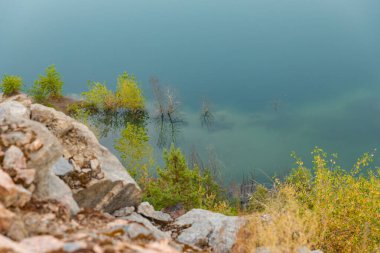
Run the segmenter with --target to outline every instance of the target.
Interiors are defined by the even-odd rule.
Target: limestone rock
[[[76,214],[79,210],[78,203],[74,200],[73,195],[71,190],[58,176],[54,175],[53,171],[49,171],[46,176],[46,180],[47,184],[45,185],[46,189],[45,190],[50,193],[46,197],[55,199],[65,204],[70,208],[71,214]]]
[[[131,206],[132,207],[125,207],[120,209],[113,212],[113,216],[118,217],[120,217],[127,216],[131,214],[135,211],[135,207]]]
[[[79,242],[71,242],[65,243],[63,248],[64,252],[70,253],[73,252],[86,252],[87,247],[87,243],[82,241],[77,241]]]
[[[14,217],[15,219],[15,214],[8,210],[0,203],[0,233],[7,233],[10,228],[12,224]]]
[[[143,225],[145,227],[140,227],[132,225],[131,227],[126,226],[125,229],[129,234],[131,232],[136,233],[136,229],[139,229],[138,232],[146,236],[147,231],[151,236],[157,240],[164,239],[170,239],[170,235],[166,233],[163,232],[154,226],[150,221],[139,214],[134,212],[131,215],[119,218],[121,219],[134,222],[134,223],[138,223]]]
[[[48,235],[44,235],[42,236],[37,236],[28,238],[21,241],[20,245],[25,248],[29,250],[29,252],[38,253],[47,253],[56,252],[63,249],[64,243],[61,241],[52,236]]]
[[[22,93],[20,94],[14,95],[10,97],[1,97],[0,99],[1,103],[12,102],[17,102],[21,104],[27,108],[28,109],[29,109],[32,103],[31,98],[27,95]]]
[[[138,207],[137,212],[148,218],[150,218],[156,221],[166,223],[173,221],[170,215],[162,212],[160,211],[155,211],[153,206],[150,203],[146,202],[142,202]]]
[[[24,206],[31,198],[31,193],[26,190],[22,187],[18,185],[14,184],[14,183],[9,175],[0,169],[0,202],[1,202],[6,206],[4,207],[15,206]]]
[[[33,253],[35,252],[30,252],[28,249],[6,237],[0,234],[0,253]]]
[[[244,219],[236,216],[227,216],[209,211],[200,209],[193,209],[177,219],[174,224],[178,226],[191,226],[181,231],[177,239],[178,242],[195,247],[206,248],[211,247],[216,252],[230,252],[235,242],[238,231],[244,223]]]
[[[107,149],[100,145],[94,134],[84,125],[76,121],[62,113],[50,108],[34,103],[31,107],[31,118],[45,125],[59,140],[63,147],[64,156],[68,158],[72,158],[80,170],[95,167],[100,167],[99,176],[94,175],[93,171],[72,173],[72,177],[65,177],[64,179],[74,191],[74,198],[80,207],[89,208],[93,208],[111,213],[114,211],[126,206],[134,206],[139,204],[141,200],[141,191],[137,184],[130,176],[117,158],[108,151]],[[97,163],[94,159],[98,160],[99,166]],[[69,182],[75,180],[78,182]]]
[[[0,120],[5,118],[6,117],[12,116],[13,117],[28,118],[30,117],[30,113],[29,109],[22,104],[18,102],[14,101],[7,101],[0,104]]]
[[[55,175],[60,176],[64,176],[69,173],[73,171],[74,170],[73,165],[69,163],[69,161],[62,157],[61,156],[53,166],[52,169]]]
[[[3,164],[3,168],[8,171],[12,171],[16,174],[17,171],[21,170],[26,169],[26,160],[22,151],[17,147],[13,145],[7,149],[4,155]]]

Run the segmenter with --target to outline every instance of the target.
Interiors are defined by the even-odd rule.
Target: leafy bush
[[[15,94],[20,91],[21,88],[23,84],[22,78],[18,76],[8,75],[4,75],[2,81],[2,82],[0,85],[1,90],[3,91],[4,95],[9,96]]]
[[[47,99],[56,99],[62,97],[62,90],[63,82],[60,75],[57,71],[55,67],[55,65],[51,65],[45,70],[46,76],[40,75],[38,80],[36,80],[33,86],[30,91],[30,93],[34,99],[38,102],[43,102]]]
[[[129,75],[126,71],[123,74],[119,76],[117,80],[116,101],[118,107],[130,110],[135,112],[139,111],[143,111],[145,107],[144,104],[144,99],[141,91],[137,84],[137,83],[134,77]]]
[[[121,137],[116,140],[115,147],[121,154],[122,160],[130,175],[134,178],[144,187],[148,174],[148,169],[153,163],[152,153],[152,149],[148,142],[149,142],[149,137],[145,128],[141,126],[135,125],[128,122],[126,128],[121,131]]]
[[[369,169],[367,173],[363,172],[373,160],[373,154],[369,153],[365,153],[357,162],[351,170],[346,171],[337,166],[334,157],[329,159],[326,153],[317,147],[312,153],[314,157],[313,162],[314,166],[313,168],[314,176],[311,180],[312,189],[309,196],[312,206],[311,210],[315,213],[319,220],[317,229],[318,233],[317,241],[320,247],[327,252],[375,252],[380,250],[380,185],[379,168],[375,171]],[[300,193],[303,197],[305,191]]]
[[[104,84],[97,82],[92,82],[94,83],[90,83],[90,87],[89,91],[85,92],[82,93],[83,98],[84,96],[86,107],[88,107],[93,108],[99,110],[111,110],[115,109],[115,97],[112,91],[107,88]]]

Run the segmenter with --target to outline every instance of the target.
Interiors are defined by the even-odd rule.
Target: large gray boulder
[[[204,248],[211,248],[215,252],[225,253],[230,252],[236,240],[238,232],[244,223],[244,219],[236,216],[227,216],[209,211],[200,209],[193,209],[180,217],[175,221],[174,225],[181,227],[186,227],[179,234],[176,240],[180,243],[193,247]]]
[[[122,165],[119,160],[100,144],[95,136],[87,127],[68,116],[51,108],[38,104],[31,104],[31,119],[39,122],[45,125],[58,140],[63,147],[63,156],[74,166],[74,171],[61,178],[69,185],[74,194],[74,198],[80,207],[93,208],[110,213],[126,206],[137,206],[141,201],[141,192],[140,188]]]

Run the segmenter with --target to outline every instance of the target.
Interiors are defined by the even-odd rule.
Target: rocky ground
[[[147,252],[151,253],[166,252],[230,252],[234,244],[238,230],[244,223],[244,219],[239,217],[230,217],[204,210],[195,209],[185,213],[178,207],[167,213],[157,211],[147,202],[141,203],[141,190],[116,157],[100,144],[92,132],[84,125],[67,116],[63,113],[39,104],[35,104],[25,95],[21,94],[12,97],[0,99],[0,252],[30,253],[67,252],[92,252],[96,253],[107,252]]]

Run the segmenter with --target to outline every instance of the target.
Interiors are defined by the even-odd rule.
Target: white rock
[[[15,117],[26,118],[30,118],[30,111],[22,104],[18,102],[14,101],[8,101],[0,104],[0,120],[10,116]]]
[[[62,157],[60,157],[55,164],[54,163],[52,169],[55,175],[59,176],[63,176],[73,171],[73,165],[69,163],[69,161]]]
[[[195,247],[204,247],[209,246],[216,252],[225,253],[230,252],[235,242],[239,230],[244,224],[245,220],[242,218],[234,216],[227,216],[209,211],[200,209],[193,209],[177,219],[173,225],[186,226],[190,225],[190,227],[182,230],[177,238],[178,242]]]
[[[150,203],[146,202],[142,202],[138,207],[138,208],[137,212],[148,218],[150,218],[156,221],[161,222],[167,223],[173,221],[170,215],[162,212],[160,211],[155,211],[153,206]]]
[[[111,213],[114,211],[126,206],[134,206],[139,204],[141,200],[141,192],[140,188],[122,165],[119,160],[104,147],[100,145],[94,134],[84,125],[78,122],[66,115],[51,108],[37,104],[31,104],[31,118],[36,121],[40,122],[49,128],[51,132],[58,138],[63,147],[63,153],[67,156],[76,157],[86,163],[95,158],[98,159],[104,178],[100,180],[96,179],[92,179],[86,187],[75,191],[74,198],[79,206],[85,208],[92,208]]]

